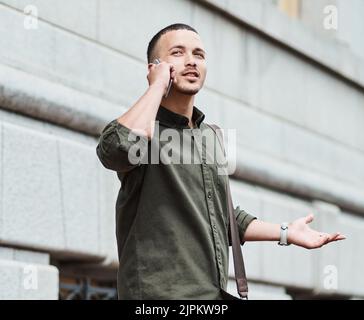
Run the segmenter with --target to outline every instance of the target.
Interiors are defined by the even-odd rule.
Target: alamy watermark
[[[38,29],[38,10],[36,6],[32,5],[28,5],[24,7],[24,16],[25,14],[23,25],[24,23],[24,28],[27,30],[33,30]]]
[[[155,128],[153,137],[149,143],[147,137],[131,131],[128,136],[128,141],[130,145],[128,152],[128,159],[130,163],[134,165],[143,164],[182,164],[186,165],[191,164],[207,164],[216,165],[218,174],[223,175],[230,174],[234,172],[236,168],[236,129],[217,129],[217,134],[212,130],[203,130],[199,128],[189,129],[184,129],[182,134],[180,130],[172,128],[167,128],[160,131],[159,121],[155,121]],[[221,133],[221,139],[218,138],[219,130]],[[225,148],[226,156],[224,156],[223,148]],[[226,137],[223,140],[222,136]]]
[[[38,290],[38,270],[37,266],[32,264],[27,264],[29,265],[24,266],[23,271],[23,286],[25,290]]]
[[[323,288],[326,290],[332,291],[336,291],[338,288],[338,270],[336,266],[334,265],[327,265],[324,267],[323,274],[324,274],[323,279]]]
[[[328,30],[332,29],[337,30],[338,28],[338,10],[336,6],[334,5],[328,5],[323,8],[323,14],[325,15],[323,21],[323,25],[324,29]]]

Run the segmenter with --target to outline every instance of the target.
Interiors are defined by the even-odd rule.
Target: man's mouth
[[[185,77],[197,79],[199,77],[197,73],[193,72],[188,72],[190,73],[185,73],[183,76]]]
[[[197,71],[192,70],[185,72],[183,75],[183,76],[193,78],[197,78],[199,77],[199,73]]]

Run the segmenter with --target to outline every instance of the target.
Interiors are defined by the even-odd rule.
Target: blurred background
[[[206,122],[216,123],[225,128],[236,128],[238,133],[237,169],[232,178],[233,198],[236,205],[262,219],[274,222],[289,221],[312,212],[316,215],[312,227],[328,232],[341,231],[348,239],[311,251],[296,247],[280,247],[274,243],[247,243],[243,248],[250,287],[250,299],[364,299],[363,254],[364,200],[364,0],[132,0],[0,0],[0,299],[116,299],[116,275],[118,263],[115,234],[115,203],[120,184],[115,173],[102,167],[95,150],[100,132],[107,123],[124,113],[147,89],[147,45],[152,36],[165,26],[179,22],[189,24],[198,31],[207,51],[208,72],[204,88],[196,95],[195,105],[206,114]],[[229,287],[231,294],[236,292],[231,263]]]

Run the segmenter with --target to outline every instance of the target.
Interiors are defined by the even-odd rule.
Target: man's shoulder
[[[215,132],[216,134],[216,130],[221,128],[219,126],[213,123],[202,122],[200,126],[201,129],[204,130],[211,130]]]

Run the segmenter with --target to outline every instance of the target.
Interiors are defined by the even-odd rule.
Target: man
[[[196,30],[186,24],[174,24],[163,29],[154,36],[148,45],[148,88],[143,96],[125,113],[108,124],[103,131],[97,149],[97,155],[106,168],[116,171],[121,184],[116,206],[116,231],[119,257],[118,286],[119,299],[222,299],[220,288],[226,290],[228,275],[229,222],[227,213],[226,190],[227,175],[218,175],[216,161],[210,161],[212,153],[204,139],[204,133],[214,131],[203,121],[205,116],[194,104],[194,97],[203,86],[206,76],[206,53],[200,37]],[[246,241],[281,241],[281,225],[258,220],[238,207],[234,209],[242,245]],[[341,233],[329,234],[313,231],[308,225],[313,219],[313,214],[291,222],[283,234],[288,236],[288,243],[311,249],[320,247],[332,241],[346,239]],[[190,148],[184,148],[181,152],[179,139],[160,139],[167,130],[173,130],[178,138],[189,138],[203,163],[160,163],[161,158],[166,156],[171,149],[177,149],[177,158],[190,152]],[[153,156],[154,139],[164,148],[169,142],[172,147]],[[217,157],[223,155],[221,147],[216,147]],[[171,78],[173,82],[170,92],[166,95]],[[162,62],[155,65],[154,60],[158,59]]]

